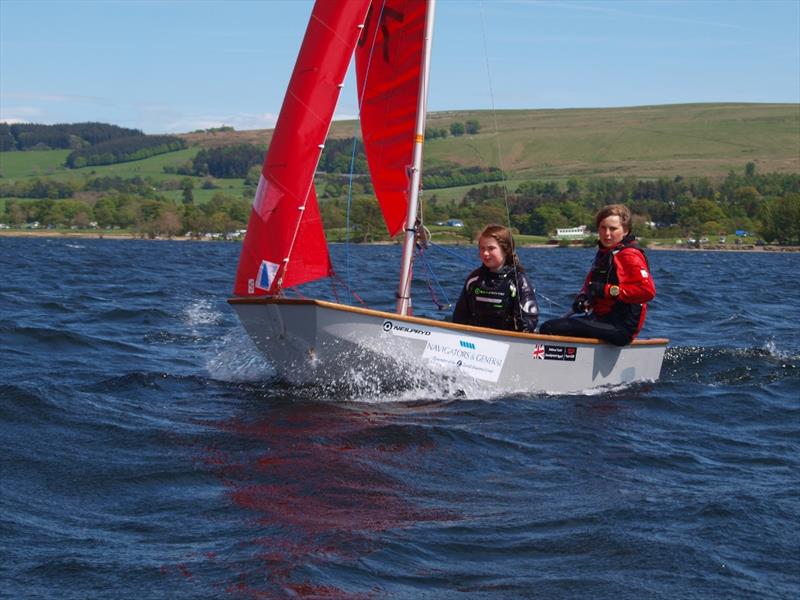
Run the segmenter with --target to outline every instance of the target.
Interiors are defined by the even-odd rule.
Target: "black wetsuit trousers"
[[[618,346],[625,346],[632,341],[632,334],[615,324],[611,319],[591,315],[583,317],[567,317],[548,320],[542,324],[539,332],[543,334],[579,337],[586,338],[598,338]]]

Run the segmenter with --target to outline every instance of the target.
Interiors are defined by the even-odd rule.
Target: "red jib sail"
[[[239,296],[275,294],[282,289],[330,275],[332,270],[314,188],[313,179],[323,144],[327,135],[342,83],[369,6],[369,0],[317,0],[313,10],[264,163],[237,269],[234,294]]]
[[[362,134],[374,189],[383,213],[389,234],[393,236],[403,229],[406,216],[410,176],[408,170],[412,162],[412,157],[427,3],[423,0],[387,0],[374,3],[371,8],[356,50],[356,65]]]

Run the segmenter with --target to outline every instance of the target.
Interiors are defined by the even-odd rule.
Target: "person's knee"
[[[540,325],[539,332],[543,334],[550,334],[552,330],[552,321],[545,321]]]
[[[553,335],[558,334],[564,329],[564,319],[552,319],[542,323],[539,329],[539,333],[545,334],[549,334]]]
[[[633,339],[627,332],[616,331],[612,334],[607,336],[605,339],[614,345],[622,347],[627,345],[631,343]]]

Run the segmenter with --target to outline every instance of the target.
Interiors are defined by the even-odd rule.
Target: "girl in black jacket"
[[[453,322],[497,329],[533,332],[537,324],[539,311],[534,288],[529,281],[516,254],[512,234],[508,228],[498,225],[489,225],[481,233],[479,239],[479,255],[483,266],[475,270],[467,277],[454,311]]]

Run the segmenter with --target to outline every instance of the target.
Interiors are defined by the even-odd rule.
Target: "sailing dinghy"
[[[238,265],[233,297],[229,299],[246,331],[283,380],[301,384],[346,384],[355,378],[380,379],[393,388],[400,372],[449,377],[465,387],[503,391],[563,393],[658,379],[668,339],[637,340],[622,348],[596,340],[494,330],[412,316],[410,296],[414,248],[421,227],[418,213],[428,80],[435,0],[316,0],[264,163]],[[395,313],[338,303],[288,296],[299,285],[334,275],[322,224],[313,179],[349,63],[354,53],[363,141],[375,192],[390,235],[404,235]]]

